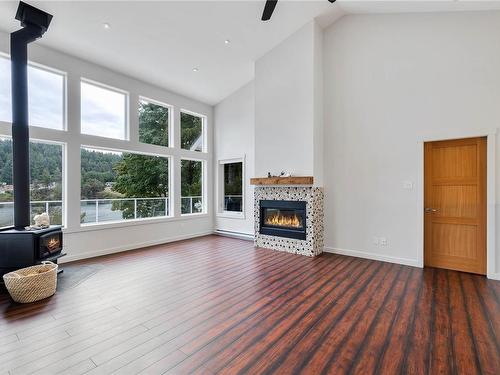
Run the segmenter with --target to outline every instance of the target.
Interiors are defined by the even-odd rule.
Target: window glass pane
[[[0,57],[0,121],[11,122],[11,70],[10,59]]]
[[[31,217],[33,220],[34,215],[45,212],[49,213],[51,224],[61,225],[63,209],[62,198],[62,156],[63,150],[61,145],[43,143],[41,142],[30,142],[30,166],[31,180],[30,184],[31,202]],[[3,226],[13,225],[13,197],[12,164],[12,142],[10,138],[0,138],[0,227]]]
[[[193,115],[181,112],[181,148],[193,151],[203,151],[203,118],[198,116]]]
[[[29,119],[30,125],[60,130],[64,130],[64,92],[65,78],[63,75],[31,66],[28,68],[29,96]]]
[[[150,144],[164,146],[168,146],[168,139],[169,109],[167,107],[141,100],[139,103],[139,138],[140,142]]]
[[[126,103],[127,95],[116,91],[82,81],[81,84],[81,132],[85,134],[118,139],[125,139],[126,135]]]
[[[60,130],[64,130],[64,111],[65,103],[64,96],[65,76],[61,74],[48,71],[37,67],[29,66],[28,69],[29,119],[30,125]],[[0,57],[0,121],[12,122],[11,107],[11,70],[10,59]]]
[[[181,214],[199,213],[203,212],[203,198],[202,194],[203,174],[202,161],[181,160]]]
[[[241,161],[236,163],[228,163],[223,165],[224,169],[224,211],[241,212],[243,211],[242,198],[242,169],[243,165]]]
[[[93,224],[105,222],[169,216],[169,189],[168,158],[130,153],[81,148],[81,224]]]

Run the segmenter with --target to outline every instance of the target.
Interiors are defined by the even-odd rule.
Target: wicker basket
[[[14,301],[20,303],[28,303],[40,300],[51,296],[56,292],[57,282],[57,273],[58,265],[44,260],[41,265],[37,265],[25,268],[8,273],[3,276],[6,288]]]

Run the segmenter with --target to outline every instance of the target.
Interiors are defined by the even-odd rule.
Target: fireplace
[[[256,186],[254,190],[255,245],[259,247],[308,256],[315,256],[321,254],[323,250],[323,191],[321,187],[305,186]]]
[[[306,207],[307,203],[303,201],[267,200],[260,200],[260,233],[274,236],[304,240],[306,239]]]

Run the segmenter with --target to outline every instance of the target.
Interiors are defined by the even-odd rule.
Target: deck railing
[[[80,222],[83,224],[94,224],[113,221],[118,221],[157,217],[169,216],[170,212],[169,197],[162,197],[160,198],[124,198],[102,199],[84,199],[80,201]],[[62,224],[62,200],[51,200],[49,201],[30,201],[31,217],[42,212],[48,212],[52,223],[57,224]],[[203,201],[202,196],[183,196],[181,199],[181,214],[188,214],[199,213],[203,212]],[[13,202],[0,202],[0,227],[12,225],[13,221],[14,211]]]
[[[243,203],[243,196],[241,195],[224,195],[224,211],[231,211],[238,212],[242,211]]]

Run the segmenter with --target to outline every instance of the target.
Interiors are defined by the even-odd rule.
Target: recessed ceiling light
[[[194,71],[192,72],[198,72],[199,69],[196,67],[195,66],[192,70]]]
[[[108,23],[104,23],[103,25],[104,29],[109,30],[111,27],[112,26]]]
[[[224,42],[226,45],[231,43],[232,42],[228,39],[227,38]]]

